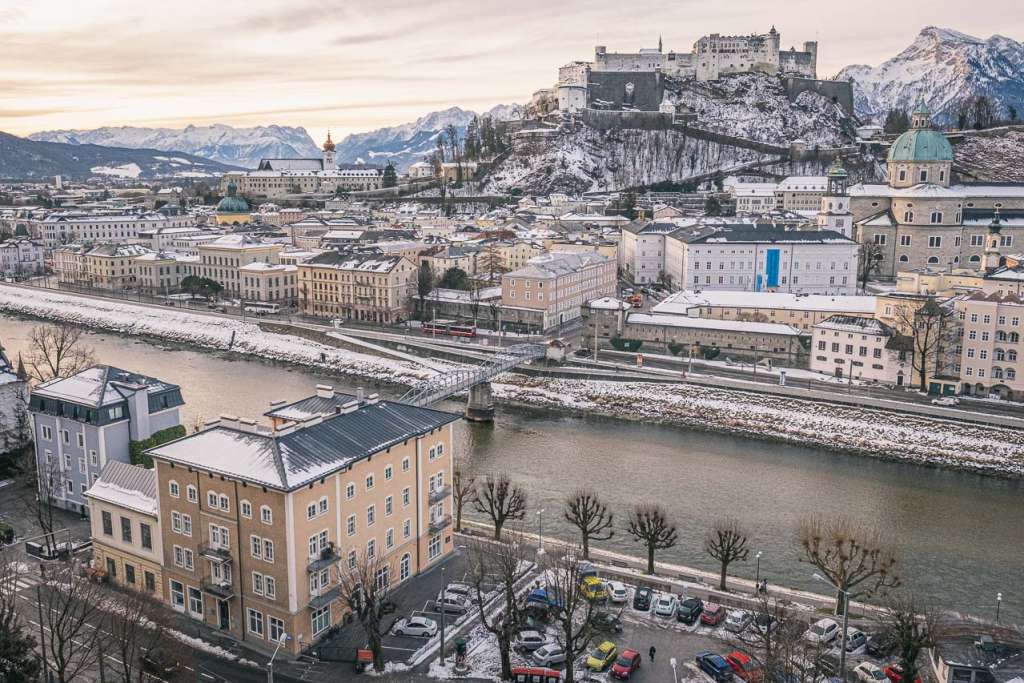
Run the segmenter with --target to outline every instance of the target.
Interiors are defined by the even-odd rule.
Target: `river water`
[[[543,509],[544,534],[571,535],[571,529],[561,517],[561,502],[573,488],[586,485],[598,490],[615,513],[619,530],[612,540],[598,545],[619,551],[643,554],[622,529],[628,508],[637,501],[661,502],[679,526],[679,545],[657,557],[707,569],[715,568],[700,548],[703,535],[713,520],[725,514],[739,518],[751,532],[751,560],[731,568],[734,573],[754,577],[753,551],[761,550],[760,576],[771,582],[820,591],[824,586],[811,580],[809,565],[800,563],[793,537],[794,526],[807,514],[846,515],[876,524],[897,540],[904,559],[904,584],[941,606],[993,618],[997,592],[1003,592],[1002,618],[1024,619],[1024,482],[1001,480],[724,435],[609,419],[554,414],[533,409],[499,408],[494,426],[465,425],[460,438],[471,453],[471,468],[479,473],[506,471],[528,490],[531,526],[539,521],[534,511]],[[332,384],[340,390],[354,391],[355,382],[302,369],[102,333],[88,333],[87,338],[99,361],[159,377],[182,386],[185,424],[223,414],[257,417],[276,399],[292,400],[311,394],[316,383]],[[0,340],[13,358],[24,349],[31,322],[0,316]],[[441,405],[458,411],[459,403]]]

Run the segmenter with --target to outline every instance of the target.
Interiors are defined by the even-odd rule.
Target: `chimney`
[[[207,420],[202,424],[201,431],[204,431],[216,427],[220,425],[220,419],[214,419],[212,420]]]
[[[274,409],[287,404],[287,400],[280,399],[269,402],[270,409]]]
[[[338,415],[350,413],[357,409],[360,405],[360,401],[353,400],[349,401],[342,405],[336,406],[335,411]]]
[[[235,416],[231,415],[226,415],[222,414],[220,417],[220,422],[222,426],[235,429],[239,428],[238,421],[239,423],[239,418]]]
[[[364,402],[364,387],[358,387],[356,391],[356,401],[360,403]]]
[[[257,432],[257,423],[254,419],[250,418],[240,418],[238,422],[238,428],[243,431],[253,433]]]
[[[334,398],[334,391],[333,386],[329,385],[319,385],[319,383],[316,387],[316,396],[320,398]]]
[[[370,405],[378,403],[380,401],[380,397],[378,393],[370,393],[366,399],[365,404]]]

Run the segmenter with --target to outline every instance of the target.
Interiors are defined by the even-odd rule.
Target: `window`
[[[347,517],[347,535],[351,536],[356,533],[356,516],[353,514]]]
[[[384,474],[386,480],[391,480],[393,476],[393,469],[391,465],[385,466]]]
[[[156,588],[155,585],[155,576],[152,572],[144,571],[144,586],[146,591],[151,592],[155,592]]]
[[[402,501],[403,507],[408,507],[410,503],[410,487],[405,487],[402,492]]]
[[[273,523],[273,515],[270,507],[265,505],[261,506],[261,520],[264,524],[268,524],[268,525]]]
[[[80,432],[76,434],[77,438],[77,444],[79,448],[84,448],[84,434]]]
[[[251,555],[253,558],[260,559],[262,558],[262,539],[259,537],[254,535],[250,537],[251,545]]]
[[[409,471],[410,467],[410,458],[407,457],[402,460],[402,471],[405,472]]]
[[[411,519],[406,519],[403,523],[403,538],[408,539],[411,534]]]
[[[69,431],[65,429],[61,430],[62,442],[66,445],[70,443],[70,438]]]
[[[355,484],[351,482],[346,485],[346,498],[350,500],[354,497],[355,493]]]
[[[98,458],[96,450],[91,450],[89,454],[90,465],[94,467],[98,466]]]
[[[263,595],[264,591],[264,579],[263,575],[258,572],[252,572],[252,592],[257,595]]]
[[[136,577],[135,568],[132,564],[125,563],[124,567],[125,571],[125,582],[131,585],[136,585]]]
[[[104,535],[111,536],[113,535],[112,528],[112,517],[110,512],[106,511],[102,511],[102,523],[103,531]],[[172,512],[172,525],[173,523],[173,514],[177,514]]]
[[[229,511],[230,507],[230,503],[229,499],[227,495],[221,494],[219,497],[219,506],[222,511]]]
[[[372,490],[374,486],[374,475],[371,474],[366,476],[365,481],[365,486],[366,490]]]
[[[366,556],[369,559],[373,559],[375,556],[375,548],[376,548],[374,539],[370,539],[367,543]]]
[[[317,507],[316,503],[310,503],[307,507],[307,519],[312,519],[316,517],[317,513]]]
[[[264,618],[262,613],[249,607],[248,612],[248,631],[253,634],[262,637],[264,632]]]
[[[215,509],[218,507],[218,495],[214,492],[208,492],[208,507]]]
[[[353,549],[348,552],[348,565],[349,569],[355,569],[357,561],[357,556],[356,551]]]
[[[268,615],[269,638],[272,642],[276,643],[280,641],[285,632],[284,627],[284,622],[278,618]]]
[[[172,480],[169,484],[169,493],[171,497],[178,498],[180,493],[179,484],[175,481]]]
[[[984,240],[984,236],[980,234],[974,234],[970,236],[970,244],[972,247],[983,246]]]
[[[196,487],[190,484],[187,488],[187,499],[189,502],[196,503],[198,502],[198,493]]]
[[[911,240],[911,235],[900,235],[900,246],[911,246],[912,241]]]
[[[50,441],[53,439],[52,430],[50,426],[43,425],[41,428],[42,439]]]
[[[366,514],[366,523],[368,527],[373,525],[375,522],[375,505],[371,505],[367,507]]]
[[[187,514],[181,514],[182,528],[182,533],[187,536],[191,537],[192,533],[192,523],[191,516]]]
[[[184,568],[190,571],[194,569],[194,555],[192,550],[185,548],[183,549],[184,563]]]
[[[140,541],[142,549],[152,550],[152,534],[150,525],[146,523],[140,523]]]
[[[252,506],[250,502],[246,500],[242,500],[240,504],[240,511],[242,516],[247,519],[251,518],[252,514]]]
[[[941,247],[942,241],[941,236],[933,235],[928,236],[928,244],[929,248],[937,248]]]
[[[407,552],[402,558],[400,564],[400,581],[403,581],[409,578],[411,571],[411,556]]]
[[[176,533],[182,533],[182,518],[181,513],[172,510],[171,517],[171,522],[172,530]]]
[[[329,504],[327,496],[321,498],[318,502],[318,514],[326,514],[329,509]]]
[[[394,532],[392,528],[387,529],[385,538],[386,548],[390,550],[394,547]]]
[[[884,234],[873,234],[873,240],[874,244],[879,245],[885,245],[888,237]]]
[[[263,539],[263,560],[269,563],[274,563],[274,544],[272,540],[268,539]]]
[[[311,618],[313,636],[317,636],[324,631],[330,626],[330,605],[326,606],[313,612]]]
[[[126,543],[132,543],[132,534],[131,519],[122,516],[120,519],[122,541]]]
[[[170,580],[170,592],[172,600],[172,606],[183,609],[185,604],[184,591],[183,584],[175,580]]]
[[[441,534],[433,534],[428,541],[428,560],[435,560],[441,553]]]
[[[276,596],[276,580],[271,576],[265,576],[265,597],[269,599],[274,599]]]

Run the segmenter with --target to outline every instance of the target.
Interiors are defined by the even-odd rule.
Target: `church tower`
[[[847,190],[849,177],[847,172],[837,157],[827,174],[827,188],[821,199],[821,206],[817,218],[818,230],[832,230],[852,239],[852,231],[853,217],[850,208],[850,200]]]
[[[997,207],[992,221],[989,226],[981,263],[981,268],[983,272],[990,273],[1002,266],[1002,256],[1000,251],[1001,241],[1001,231],[1002,227],[999,210]]]
[[[330,170],[332,171],[337,169],[337,166],[335,156],[335,145],[331,138],[330,132],[328,131],[327,139],[323,144],[323,170],[327,171]]]

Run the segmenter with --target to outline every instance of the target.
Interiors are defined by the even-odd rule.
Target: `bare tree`
[[[476,498],[476,477],[466,471],[467,462],[465,457],[461,455],[456,457],[452,477],[452,489],[455,517],[454,532],[461,532],[462,515],[465,504],[474,502]]]
[[[943,355],[947,346],[953,343],[956,330],[954,319],[955,312],[950,306],[938,303],[935,297],[929,296],[921,306],[908,304],[895,307],[894,313],[896,326],[901,334],[906,336],[912,355],[912,366],[918,377],[918,383],[921,389],[927,388],[928,373],[939,374],[943,368]]]
[[[499,649],[501,666],[501,679],[511,680],[511,660],[512,640],[521,621],[520,604],[516,594],[516,583],[521,577],[530,551],[520,532],[516,530],[509,533],[504,541],[497,542],[480,539],[472,539],[468,545],[469,568],[466,580],[473,588],[471,600],[480,615],[481,625],[496,637]],[[501,592],[502,608],[488,613],[487,607],[492,586]]]
[[[473,502],[475,508],[478,512],[488,515],[494,526],[494,540],[500,540],[502,529],[508,520],[521,520],[525,517],[526,507],[526,493],[519,485],[513,484],[507,474],[502,473],[497,475],[489,474],[480,484]]]
[[[357,556],[354,568],[346,561],[337,564],[339,578],[340,600],[350,610],[361,625],[366,635],[369,647],[373,654],[375,672],[383,671],[384,667],[382,639],[384,618],[391,608],[390,593],[390,583],[387,579],[388,565],[379,555],[369,556],[364,552]]]
[[[97,666],[106,646],[104,628],[107,616],[102,607],[106,591],[99,583],[83,579],[80,575],[80,567],[75,561],[49,566],[46,571],[46,582],[37,586],[38,612],[45,636],[42,640],[43,655],[46,665],[58,683],[71,683],[80,679]]]
[[[644,544],[647,550],[647,574],[655,574],[654,559],[656,550],[667,549],[676,545],[678,538],[678,533],[676,525],[668,520],[666,511],[658,504],[638,504],[631,510],[628,522],[628,530],[637,542]]]
[[[111,648],[121,662],[126,683],[147,683],[151,678],[143,664],[143,658],[147,656],[156,664],[180,662],[186,650],[168,634],[167,615],[164,607],[147,594],[135,590],[119,591],[110,590],[108,600],[115,607],[106,620],[106,629],[109,635],[107,647]]]
[[[0,678],[7,683],[34,683],[38,678],[41,668],[41,663],[35,652],[37,643],[17,609],[17,581],[19,577],[21,565],[8,553],[0,551]]]
[[[22,457],[23,479],[26,486],[22,499],[22,505],[35,520],[40,528],[48,551],[53,551],[55,543],[54,532],[64,528],[64,524],[56,514],[55,501],[64,490],[65,480],[58,460],[49,455],[41,462],[37,461],[34,449]]]
[[[749,555],[748,540],[747,532],[736,518],[720,518],[713,523],[712,527],[707,533],[704,540],[704,546],[705,552],[720,563],[720,575],[719,588],[724,591],[728,589],[726,585],[728,568],[731,563],[738,561],[745,561]]]
[[[876,273],[880,270],[884,255],[881,245],[870,243],[862,243],[859,248],[858,261],[858,278],[861,291],[865,291],[867,281],[870,279],[871,275]]]
[[[554,622],[556,629],[555,639],[565,652],[566,658],[563,671],[563,680],[567,683],[574,683],[576,676],[575,666],[577,661],[588,649],[592,643],[595,633],[592,621],[595,607],[594,602],[588,599],[583,585],[582,548],[566,546],[564,554],[546,553],[545,558],[545,572],[548,593],[560,602]]]
[[[37,325],[29,332],[27,356],[27,371],[31,380],[35,382],[43,382],[58,377],[68,377],[96,364],[93,350],[87,346],[82,338],[85,330],[63,323],[52,325]]]
[[[589,489],[581,488],[570,494],[565,501],[564,515],[566,520],[577,528],[581,534],[583,559],[589,559],[589,541],[594,540],[608,540],[614,536],[613,521],[613,515],[599,498],[596,492]]]
[[[895,549],[876,527],[841,516],[827,520],[815,517],[804,520],[798,527],[796,539],[803,552],[802,561],[811,564],[837,589],[836,614],[843,614],[845,601],[878,594],[900,585],[901,581],[897,568],[899,563]]]
[[[911,593],[889,595],[880,620],[889,643],[894,649],[902,672],[901,677],[903,681],[917,681],[921,676],[920,656],[923,650],[933,647],[941,634],[940,620],[938,612]]]

